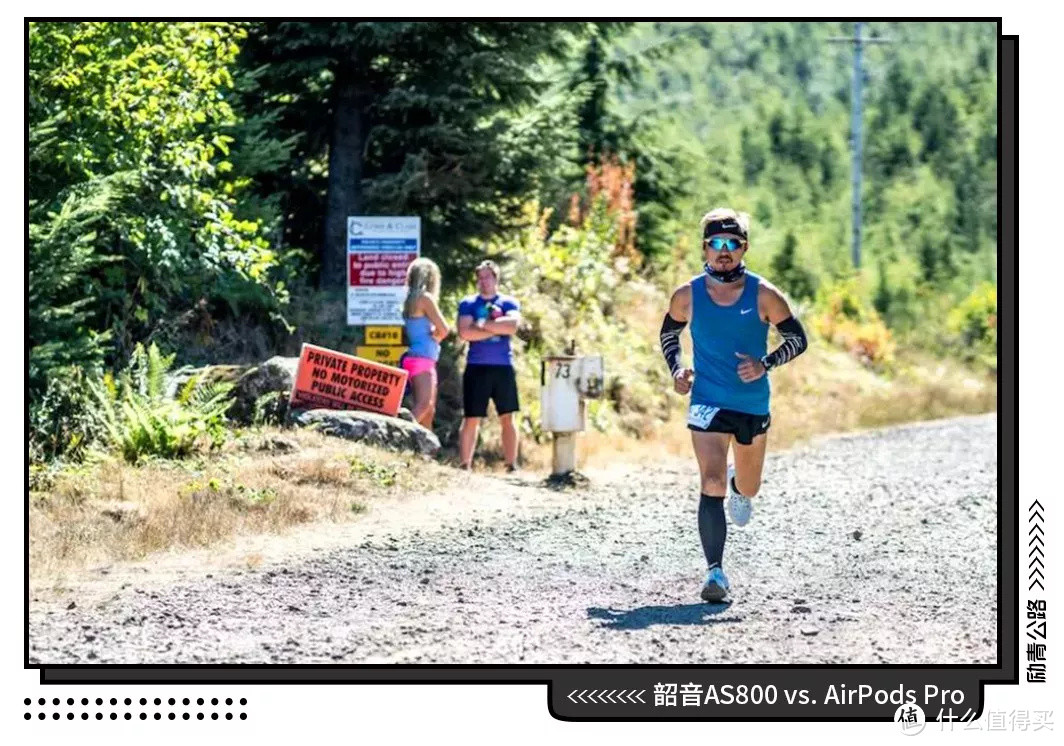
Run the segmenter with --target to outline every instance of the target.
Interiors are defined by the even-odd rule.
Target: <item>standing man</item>
[[[770,421],[770,389],[767,372],[799,356],[808,347],[805,333],[782,292],[766,280],[746,270],[743,259],[748,249],[749,216],[727,208],[716,208],[702,218],[704,273],[674,290],[660,333],[662,350],[673,378],[675,392],[691,395],[687,421],[700,471],[701,493],[698,515],[700,537],[709,572],[700,595],[705,602],[719,602],[728,594],[729,584],[721,564],[727,529],[723,504],[726,496],[733,524],[744,526],[752,515],[751,498],[759,492]],[[681,366],[679,334],[690,321],[694,358],[694,369]],[[771,354],[766,354],[769,323],[775,326],[784,340]],[[734,467],[727,464],[729,445],[734,450]]]
[[[459,444],[461,467],[467,470],[471,467],[480,421],[487,413],[489,399],[493,401],[501,424],[504,455],[508,472],[517,469],[518,437],[513,417],[520,410],[511,347],[511,336],[516,332],[520,319],[518,303],[513,297],[498,294],[499,267],[489,259],[477,266],[475,273],[478,293],[461,300],[458,312],[458,333],[469,345],[466,369],[463,375],[463,399],[464,417],[459,436]]]

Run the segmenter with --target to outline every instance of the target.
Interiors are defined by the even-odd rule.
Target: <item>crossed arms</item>
[[[458,320],[458,333],[461,339],[468,341],[481,341],[499,335],[512,335],[516,333],[520,320],[519,311],[512,310],[496,320],[485,320],[478,326],[471,315],[461,315]]]

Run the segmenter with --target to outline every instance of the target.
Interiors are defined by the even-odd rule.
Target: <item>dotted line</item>
[[[193,701],[189,698],[182,698],[180,701],[182,705],[189,706]],[[57,706],[62,704],[63,700],[59,698],[52,698],[51,704]],[[37,704],[43,706],[48,704],[48,699],[39,697]],[[76,702],[75,698],[66,698],[65,703],[69,706],[73,706]],[[210,705],[217,706],[221,702],[218,698],[210,698]],[[105,699],[97,697],[94,702],[98,706],[104,705]],[[119,700],[113,697],[108,700],[110,705],[114,706],[119,704]],[[121,701],[127,706],[133,705],[133,700],[128,697]],[[172,697],[165,701],[172,706],[177,704],[178,700]],[[205,698],[196,698],[195,703],[200,706],[206,703]],[[84,706],[89,705],[91,700],[87,698],[81,698],[80,703]],[[228,706],[234,705],[234,699],[226,698],[223,703]],[[143,697],[138,700],[141,706],[147,705],[149,700]],[[33,705],[33,700],[29,698],[24,698],[24,705],[29,706]],[[153,704],[158,706],[164,701],[160,698],[154,698]],[[238,703],[242,706],[247,704],[246,698],[239,698]]]
[[[165,699],[166,705],[175,706],[205,705],[209,702],[203,698],[172,698]],[[97,697],[94,701],[84,697],[80,699],[81,706],[89,706],[93,703],[97,706],[119,706],[120,700],[114,697],[107,699]],[[218,700],[220,698],[210,698],[209,705],[216,706],[223,703],[228,707],[237,703],[242,706],[247,704],[246,698]],[[166,719],[173,721],[179,718],[178,713],[170,712],[165,714]],[[182,712],[179,719],[186,720],[192,719],[194,713]],[[65,699],[66,706],[74,706],[79,701],[70,697]],[[150,715],[156,721],[163,720],[164,713],[156,712]],[[58,707],[65,701],[57,697],[51,699],[51,704]],[[134,700],[127,697],[120,701],[126,706],[134,706]],[[150,701],[156,706],[163,706],[164,699],[157,697]],[[45,698],[37,698],[36,703],[41,706],[49,705],[49,700]],[[149,712],[139,712],[139,720],[149,720]],[[120,715],[125,720],[132,720],[134,716],[130,711]],[[143,697],[139,699],[140,706],[148,706],[150,699]],[[120,719],[119,713],[111,712],[108,716],[111,721]],[[210,720],[219,720],[222,715],[216,712],[209,714]],[[101,711],[94,714],[95,720],[103,720],[106,716]],[[90,720],[90,713],[84,712],[80,713],[80,720]],[[66,715],[66,720],[76,720],[76,714],[69,711]],[[37,714],[37,720],[46,720],[49,716],[43,712]],[[195,719],[204,720],[207,716],[202,712],[196,712]],[[235,717],[231,711],[224,714],[224,720],[231,720]],[[51,720],[60,720],[63,716],[58,712],[51,715]],[[35,702],[30,698],[24,698],[24,705],[32,706]],[[33,720],[33,714],[25,711],[24,720]],[[240,720],[247,720],[247,714],[242,712],[236,717]]]
[[[191,720],[191,714],[187,712],[181,714],[181,720]],[[118,713],[111,712],[109,717],[111,721],[119,719]],[[205,720],[205,714],[201,712],[195,714],[197,720]],[[95,720],[104,720],[104,714],[99,712],[95,714]],[[139,714],[139,720],[148,720],[148,714],[143,712]],[[61,713],[52,713],[52,720],[61,720]],[[75,713],[66,713],[66,720],[75,720]],[[81,713],[81,720],[90,720],[89,713]],[[219,713],[211,713],[210,720],[219,720]],[[225,713],[224,720],[233,720],[233,713]],[[130,720],[134,717],[128,712],[123,714],[123,719]],[[172,712],[167,714],[167,719],[174,720],[178,717]],[[152,717],[156,720],[162,720],[162,714],[157,712]],[[47,714],[39,713],[36,718],[43,720],[47,719]],[[24,720],[32,720],[32,714],[28,712],[24,714]],[[240,713],[238,718],[246,721],[247,713]]]

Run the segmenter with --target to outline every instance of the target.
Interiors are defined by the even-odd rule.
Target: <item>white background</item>
[[[217,743],[466,743],[643,744],[666,738],[709,744],[749,739],[791,744],[807,740],[910,743],[893,724],[841,723],[563,723],[552,719],[546,709],[546,686],[438,686],[40,687],[37,671],[24,671],[23,560],[24,441],[22,406],[24,340],[19,330],[24,326],[24,183],[22,171],[25,120],[17,104],[24,96],[24,27],[20,16],[5,17],[2,71],[10,114],[3,122],[9,164],[4,179],[8,263],[0,297],[9,331],[9,362],[0,372],[12,402],[0,452],[7,507],[0,537],[3,611],[0,615],[0,728],[9,743]],[[1060,17],[1048,4],[969,2],[900,2],[868,4],[830,2],[735,4],[707,3],[566,2],[547,0],[530,5],[505,6],[484,0],[443,6],[420,1],[404,3],[401,10],[414,16],[447,13],[470,16],[516,13],[696,16],[728,10],[784,15],[800,11],[811,16],[844,17],[858,10],[873,15],[1004,16],[1004,34],[1020,34],[1020,243],[1025,254],[1020,289],[1021,353],[1030,387],[1021,399],[1021,502],[1025,507],[1036,495],[1045,506],[1049,537],[1047,555],[1048,588],[1052,592],[1062,581],[1052,539],[1063,525],[1057,514],[1061,400],[1058,383],[1061,313],[1054,280],[1061,276],[1061,196]],[[54,722],[22,721],[26,697],[248,696],[249,719],[244,722]],[[976,731],[941,732],[934,723],[912,741],[965,743],[1003,737],[1056,741],[1064,727],[1058,684],[986,687],[986,710],[1053,710],[1053,731],[1007,734]],[[179,5],[186,14],[224,13],[231,17],[304,12],[311,7],[257,2],[208,3],[197,0]],[[91,12],[122,16],[163,10],[137,2],[110,2],[102,5],[44,2],[25,5],[24,12],[57,15]],[[1052,683],[1064,677],[1061,594],[1050,596],[1049,676]],[[366,13],[374,4],[318,3],[313,10],[321,14]]]

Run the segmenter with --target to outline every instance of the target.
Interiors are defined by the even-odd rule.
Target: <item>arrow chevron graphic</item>
[[[1035,573],[1043,577],[1044,578],[1045,577],[1041,570],[1038,568],[1034,568],[1029,574],[1029,578],[1034,577]]]
[[[1033,520],[1036,518],[1041,521],[1045,521],[1041,514],[1037,511],[1035,511],[1029,516],[1029,520]]]
[[[605,704],[646,703],[643,696],[647,690],[630,690],[626,689],[618,690],[595,689],[591,690],[578,690],[574,689],[565,697],[574,703],[595,704]]]
[[[1037,585],[1044,590],[1046,589],[1039,579],[1035,579],[1029,586],[1029,590],[1033,589],[1034,586]]]
[[[1033,510],[1036,506],[1040,509],[1044,509],[1040,502],[1036,499],[1031,505],[1029,509],[1029,510]]]
[[[1029,545],[1031,545],[1036,541],[1043,544],[1044,546],[1044,542],[1041,536],[1036,535],[1030,540],[1029,541]]]
[[[1033,533],[1037,530],[1040,533],[1044,534],[1044,531],[1042,527],[1038,524],[1034,524],[1030,530],[1029,535]]]
[[[1043,556],[1044,556],[1044,553],[1041,547],[1037,546],[1034,546],[1029,553],[1029,556],[1032,556],[1037,552]]]
[[[604,690],[578,690],[574,689],[565,697],[574,703],[595,704],[603,704],[646,703],[643,696],[647,690]]]
[[[1044,567],[1044,564],[1041,558],[1037,557],[1033,557],[1035,558],[1029,563],[1029,567],[1033,567],[1036,562]]]

